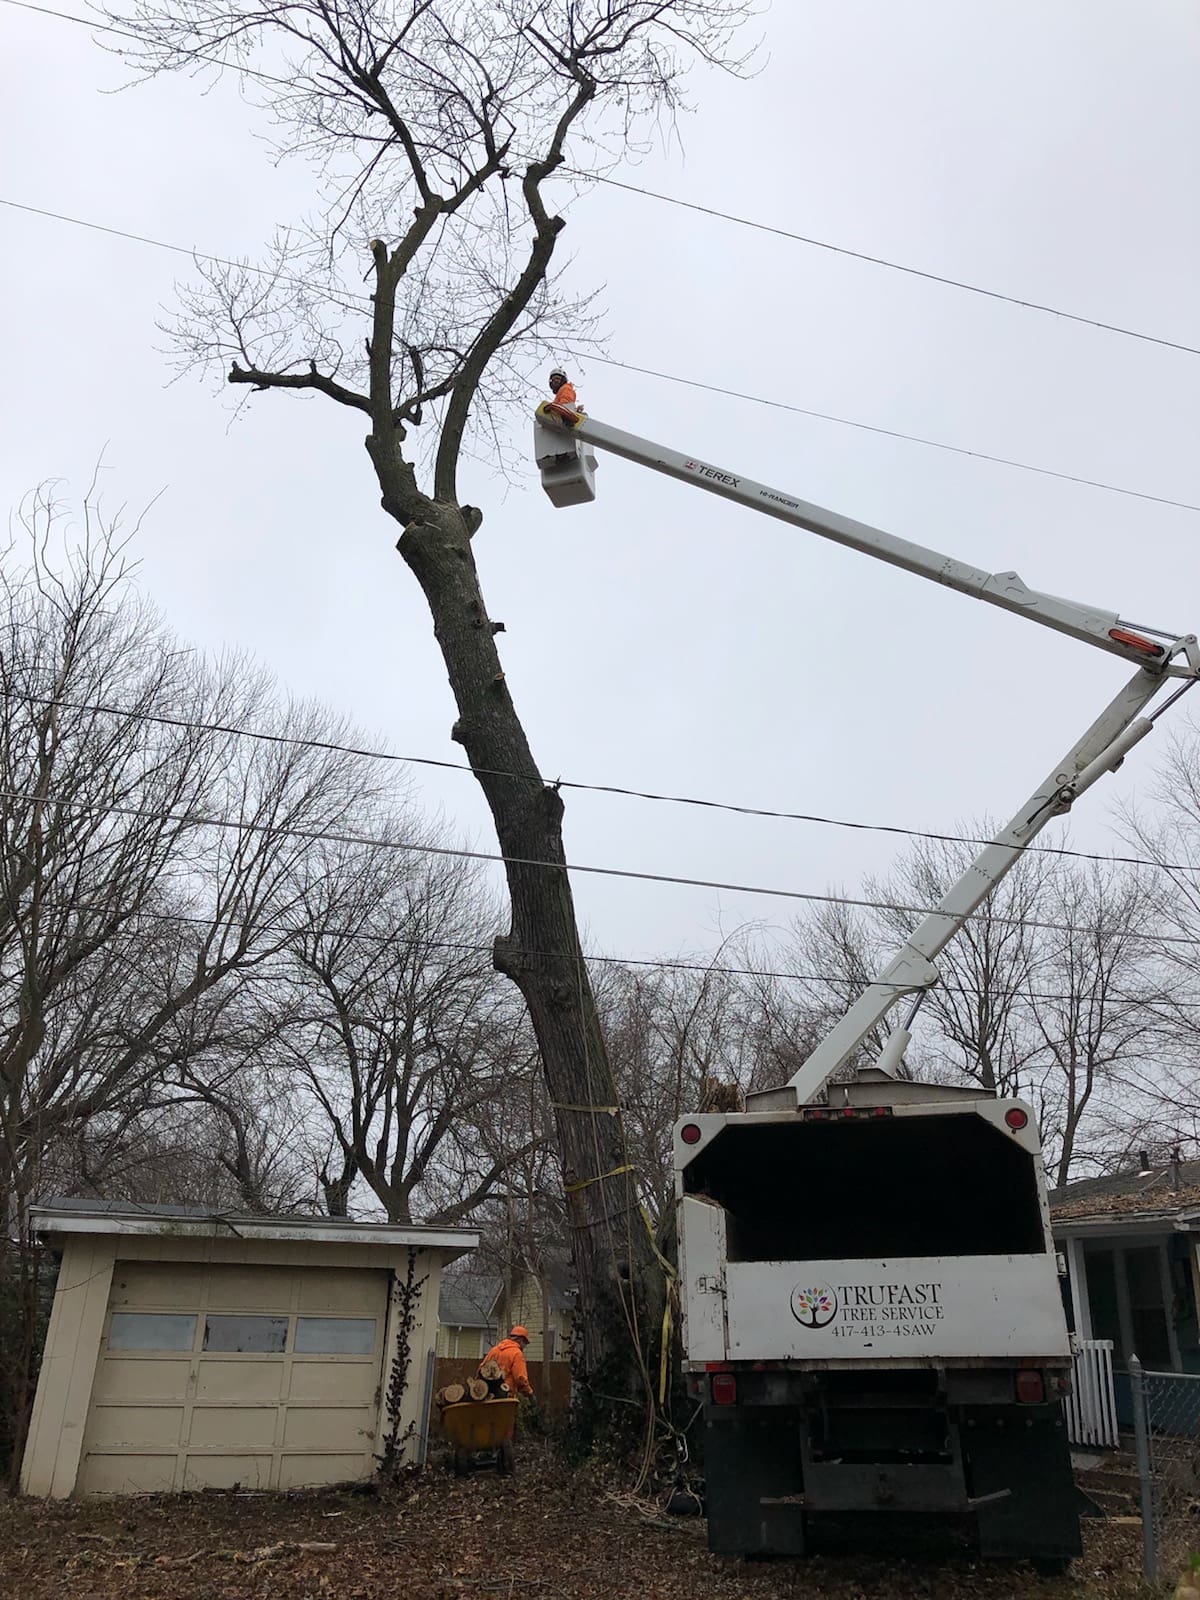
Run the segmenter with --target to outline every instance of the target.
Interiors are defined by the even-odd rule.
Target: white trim
[[[1176,1232],[1191,1232],[1200,1227],[1200,1211],[1193,1209],[1184,1212],[1170,1210],[1096,1214],[1081,1218],[1062,1218],[1055,1215],[1051,1206],[1051,1223],[1054,1236],[1060,1237],[1127,1234],[1136,1234],[1148,1231],[1158,1234]]]
[[[196,1239],[297,1240],[302,1242],[446,1249],[462,1254],[478,1247],[480,1236],[477,1231],[410,1225],[362,1223],[323,1219],[224,1216],[194,1217],[167,1214],[58,1211],[48,1208],[34,1208],[31,1212],[31,1227],[41,1235],[151,1236]]]
[[[1087,1283],[1085,1255],[1082,1240],[1077,1237],[1069,1237],[1065,1241],[1068,1270],[1068,1280],[1071,1298],[1076,1337],[1080,1343],[1093,1341],[1090,1302]]]

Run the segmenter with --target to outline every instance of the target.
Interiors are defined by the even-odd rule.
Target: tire
[[[1065,1576],[1071,1567],[1072,1562],[1070,1557],[1046,1557],[1034,1559],[1032,1563],[1035,1571],[1040,1577],[1053,1578]]]
[[[504,1441],[499,1447],[497,1469],[501,1476],[511,1476],[515,1474],[515,1454],[513,1442],[509,1439]]]
[[[464,1478],[470,1475],[471,1463],[469,1453],[461,1449],[456,1449],[454,1453],[454,1473],[456,1477]]]

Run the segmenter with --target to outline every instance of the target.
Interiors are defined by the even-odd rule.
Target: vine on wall
[[[379,1476],[393,1480],[407,1470],[415,1470],[418,1464],[407,1460],[408,1451],[418,1432],[418,1421],[413,1419],[402,1431],[401,1422],[404,1400],[410,1386],[413,1358],[413,1337],[421,1295],[429,1276],[416,1277],[417,1251],[410,1246],[407,1255],[407,1266],[403,1279],[397,1274],[392,1287],[395,1336],[394,1351],[385,1394],[385,1410],[388,1424],[377,1459]]]

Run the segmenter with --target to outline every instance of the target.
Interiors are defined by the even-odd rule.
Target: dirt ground
[[[731,1600],[822,1600],[997,1600],[1019,1597],[1125,1600],[1138,1594],[1138,1528],[1125,1524],[1085,1522],[1086,1555],[1064,1579],[1040,1579],[1026,1566],[984,1566],[960,1555],[883,1556],[824,1554],[799,1562],[723,1563],[708,1555],[701,1521],[667,1518],[606,1488],[591,1472],[569,1470],[546,1449],[524,1448],[513,1481],[483,1472],[463,1482],[437,1468],[382,1496],[347,1494],[295,1497],[228,1494],[77,1503],[0,1502],[0,1595],[6,1600],[293,1600]]]

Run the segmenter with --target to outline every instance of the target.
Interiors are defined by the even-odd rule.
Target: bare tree
[[[1051,926],[1040,934],[1044,952],[1028,1004],[1029,1024],[1038,1048],[1026,1077],[1040,1110],[1040,1126],[1056,1184],[1068,1183],[1077,1162],[1081,1130],[1111,1111],[1128,1126],[1131,1107],[1129,1090],[1147,1071],[1161,1050],[1164,1033],[1158,1016],[1166,993],[1155,941],[1151,894],[1146,876],[1125,866],[1068,863],[1057,868],[1042,914]]]
[[[1118,1157],[1142,1148],[1166,1157],[1178,1146],[1200,1145],[1200,1096],[1195,1067],[1200,1031],[1200,854],[1200,726],[1194,716],[1181,732],[1175,733],[1140,806],[1126,808],[1122,828],[1132,847],[1155,864],[1142,879],[1150,926],[1144,935],[1152,950],[1157,983],[1152,1009],[1158,1026],[1154,1048],[1140,1066],[1127,1062],[1122,1075],[1149,1113],[1138,1118],[1131,1135],[1125,1107],[1111,1117],[1108,1146]]]
[[[930,991],[923,1008],[923,1020],[935,1023],[934,1031],[922,1028],[922,1070],[953,1080],[974,1080],[988,1093],[1006,1095],[1018,1092],[1034,1043],[1028,1035],[1024,1005],[1041,955],[1035,923],[1044,912],[1055,856],[1026,852],[937,960],[941,981]],[[918,840],[886,880],[868,882],[869,897],[894,906],[933,907],[974,858],[979,847],[969,842]],[[897,945],[909,936],[921,918],[906,910],[885,910],[874,914],[885,939]],[[962,831],[981,841],[992,836],[987,819]]]
[[[267,680],[238,661],[214,671],[179,647],[136,594],[120,543],[91,502],[85,506],[82,533],[63,542],[56,505],[40,495],[28,507],[29,558],[0,568],[0,992],[0,1203],[23,1264],[29,1208],[72,1147],[94,1165],[102,1147],[127,1154],[162,1108],[161,1086],[196,1043],[196,1006],[219,999],[276,957],[291,933],[294,909],[312,879],[311,839],[346,825],[376,781],[360,759],[331,748],[347,731],[313,708],[279,709]],[[30,1359],[15,1376],[14,1414],[23,1418],[31,1398],[33,1303],[24,1284],[18,1318]],[[270,710],[275,742],[240,740],[220,729],[262,717]]]
[[[409,816],[402,823],[376,824],[370,843],[319,847],[320,870],[299,898],[286,967],[289,1019],[281,1030],[275,1055],[297,1075],[316,1120],[313,1138],[326,1131],[331,1147],[320,1168],[328,1205],[336,1212],[347,1205],[356,1179],[362,1182],[391,1221],[410,1221],[418,1207],[425,1220],[449,1223],[463,1219],[492,1193],[522,1146],[484,1150],[493,1104],[515,1094],[524,1100],[536,1053],[522,1011],[493,970],[486,951],[497,918],[473,864],[405,849],[419,834]]]
[[[601,1013],[615,1069],[620,1108],[624,1116],[627,1155],[639,1177],[641,1199],[657,1237],[663,1237],[673,1211],[672,1128],[680,1115],[699,1109],[708,1086],[722,1083],[740,1092],[751,1075],[742,998],[735,977],[723,969],[729,943],[724,941],[707,964],[686,960],[657,967],[608,966],[597,983]]]
[[[938,958],[939,981],[927,994],[916,1033],[913,1074],[948,1082],[974,1082],[990,1094],[1027,1097],[1037,1108],[1049,1167],[1057,1184],[1066,1183],[1081,1161],[1094,1162],[1144,1137],[1146,1108],[1164,1093],[1164,1051],[1174,999],[1165,975],[1153,926],[1164,888],[1126,865],[1083,864],[1051,852],[1029,852]],[[888,951],[908,937],[920,916],[911,907],[933,907],[971,860],[976,849],[969,841],[917,840],[887,879],[868,882],[867,893],[881,906],[868,917],[842,905],[824,906],[798,926],[792,957],[824,985],[825,1027],[864,990]],[[860,1060],[872,1060],[885,1043],[882,1029],[864,1044]]]
[[[797,1041],[799,1059],[790,1068],[794,1072],[803,1059],[846,1010],[866,990],[883,964],[886,934],[856,908],[836,900],[817,904],[809,914],[794,920],[785,949],[786,960],[804,977],[807,1005]],[[873,1028],[844,1069],[849,1072],[877,1058],[888,1036],[886,1028]],[[776,986],[771,984],[768,1015],[774,1014]]]
[[[590,1107],[614,1103],[612,1074],[585,967],[565,863],[560,793],[541,778],[503,671],[471,543],[484,518],[459,498],[459,465],[470,440],[485,441],[490,461],[500,456],[497,408],[524,391],[529,363],[555,340],[580,328],[581,310],[563,298],[552,273],[563,218],[547,195],[547,182],[572,158],[593,164],[627,148],[644,120],[676,113],[685,57],[721,64],[748,0],[370,0],[348,11],[296,0],[255,10],[227,0],[135,0],[110,14],[140,42],[125,49],[146,71],[240,69],[276,118],[282,145],[310,156],[322,174],[326,209],[318,229],[282,238],[269,274],[221,272],[185,306],[179,329],[185,360],[229,366],[229,381],[256,391],[310,390],[368,419],[366,447],[386,511],[402,531],[398,548],[426,597],[459,715],[451,736],[463,745],[488,802],[506,863],[512,924],[495,943],[495,962],[525,996],[554,1105],[556,1117],[580,1285],[584,1365],[593,1374],[610,1359],[625,1366],[637,1293],[657,1297],[659,1282],[649,1239],[626,1223],[638,1204],[617,1118],[596,1123]],[[369,313],[358,310],[352,242],[369,238],[373,284]],[[435,424],[427,451],[411,435],[427,419]]]

